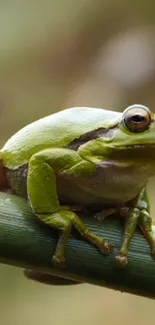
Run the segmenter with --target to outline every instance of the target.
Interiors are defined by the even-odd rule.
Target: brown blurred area
[[[155,2],[150,0],[146,1],[120,0],[82,0],[76,1],[72,0],[47,0],[41,1],[29,0],[25,1],[13,0],[4,1],[0,0],[0,145],[2,146],[9,136],[20,128],[36,119],[71,106],[90,106],[116,110],[122,110],[128,105],[135,103],[145,104],[155,111]],[[0,265],[0,324],[12,325],[43,324],[67,325],[76,324],[102,325],[124,324],[128,325],[132,323],[144,325],[149,321],[149,325],[154,325],[154,301],[142,298],[88,285],[81,285],[65,287],[53,287],[30,282],[23,277],[21,270],[12,267]],[[154,194],[155,183],[153,179],[149,184],[149,190],[152,206],[152,214],[155,215]]]

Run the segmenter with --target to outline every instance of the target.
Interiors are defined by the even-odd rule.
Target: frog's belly
[[[67,175],[67,173],[63,172],[59,176],[57,180],[57,187],[59,195],[60,201],[64,204],[71,204],[75,203],[78,204],[82,204],[86,206],[102,206],[117,206],[122,205],[136,197],[144,187],[146,185],[147,179],[142,177],[142,170],[135,170],[135,169],[110,166],[105,166],[103,167],[98,167],[95,173],[88,177],[81,176]]]
[[[143,175],[147,175],[141,169],[135,170],[135,168],[124,168],[116,166],[104,164],[102,167],[97,167],[96,171],[93,175],[85,176],[68,175],[67,172],[63,172],[57,176],[57,189],[59,200],[61,204],[80,204],[89,207],[93,207],[98,208],[106,206],[118,206],[123,204],[129,201],[138,195],[143,187],[146,185],[147,178],[143,179]],[[14,170],[7,170],[7,176],[11,189],[18,195],[22,196],[27,197],[27,167],[26,165]],[[43,184],[41,189],[37,189],[44,192],[46,189],[45,185]]]

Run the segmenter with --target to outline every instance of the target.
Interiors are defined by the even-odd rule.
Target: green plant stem
[[[76,233],[70,239],[66,249],[67,265],[66,269],[54,269],[51,264],[51,259],[56,247],[58,237],[58,233],[54,230],[40,223],[32,213],[30,208],[25,200],[16,196],[6,193],[0,192],[0,262],[3,263],[37,271],[41,278],[46,277],[40,273],[48,274],[47,276],[53,275],[61,278],[70,279],[74,282],[84,282],[151,298],[155,298],[155,262],[150,255],[150,248],[148,244],[141,233],[137,230],[131,242],[129,257],[129,263],[128,267],[124,269],[116,268],[114,256],[118,253],[121,243],[123,226],[120,220],[108,218],[102,223],[97,222],[91,213],[87,214],[81,216],[89,228],[98,235],[102,236],[113,243],[115,248],[111,255],[106,257],[101,254],[96,247],[87,242]]]

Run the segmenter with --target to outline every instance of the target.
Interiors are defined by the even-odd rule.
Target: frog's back
[[[10,138],[4,146],[1,151],[2,159],[4,165],[11,168],[15,168],[27,163],[33,154],[37,152],[46,148],[58,148],[67,146],[71,142],[75,139],[86,133],[101,127],[105,127],[107,128],[117,123],[121,117],[121,113],[110,111],[104,110],[99,108],[79,107],[74,107],[51,115],[43,118],[32,123],[26,126]]]

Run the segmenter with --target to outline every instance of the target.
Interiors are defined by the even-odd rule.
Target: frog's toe
[[[55,267],[61,268],[65,268],[66,266],[66,261],[64,257],[57,257],[55,254],[52,259],[52,265]]]
[[[120,254],[118,254],[115,258],[116,263],[118,267],[125,268],[128,264],[128,260],[127,256]]]
[[[103,241],[102,246],[101,244],[99,248],[101,252],[105,255],[109,255],[113,252],[114,246],[108,241]]]

